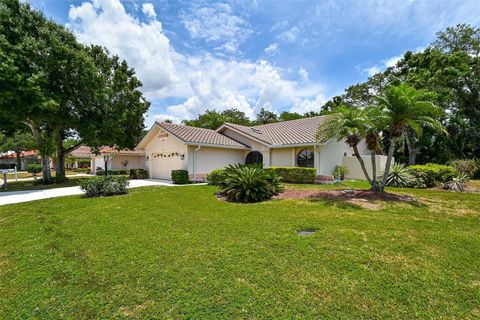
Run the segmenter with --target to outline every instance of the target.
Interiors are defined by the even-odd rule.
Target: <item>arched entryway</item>
[[[245,161],[245,164],[249,165],[252,164],[262,164],[263,162],[263,156],[260,152],[256,151],[253,151],[247,154]]]

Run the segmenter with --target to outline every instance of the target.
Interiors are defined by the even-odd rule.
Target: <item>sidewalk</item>
[[[18,203],[58,197],[83,194],[83,191],[77,186],[75,187],[71,187],[55,188],[43,190],[28,190],[22,191],[0,192],[0,206],[2,205]],[[149,186],[165,186],[170,187],[183,186],[181,185],[175,185],[169,181],[165,181],[150,179],[143,179],[139,180],[130,180],[130,184],[128,188],[133,188]],[[197,185],[202,185],[200,184],[194,184]]]

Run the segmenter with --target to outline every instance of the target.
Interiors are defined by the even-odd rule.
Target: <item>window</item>
[[[260,152],[256,151],[251,151],[247,156],[245,160],[245,164],[249,165],[250,164],[262,164],[263,162],[263,156]]]
[[[302,167],[314,168],[314,154],[312,150],[308,149],[304,149],[300,151],[297,156],[297,166]]]

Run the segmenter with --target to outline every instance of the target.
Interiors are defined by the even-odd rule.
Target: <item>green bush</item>
[[[130,179],[147,179],[148,177],[148,172],[144,169],[131,169],[130,172]]]
[[[220,184],[223,179],[224,173],[225,175],[225,170],[223,169],[215,169],[209,173],[206,178],[209,185],[220,185]]]
[[[252,166],[237,164],[226,167],[220,186],[221,191],[230,201],[250,203],[251,202],[257,202],[271,199],[273,195],[275,195],[283,191],[283,188],[277,175],[274,171],[264,169],[258,166]]]
[[[417,184],[420,186],[424,185],[426,187],[433,187],[449,181],[457,174],[455,168],[448,166],[429,163],[424,165],[416,165],[408,167],[409,172],[415,179]]]
[[[387,180],[387,186],[401,188],[405,188],[410,186],[414,187],[413,186],[412,182],[413,178],[410,174],[408,169],[404,164],[396,163],[391,167]]]
[[[81,188],[85,193],[85,197],[90,198],[95,197],[116,195],[119,194],[126,194],[128,191],[127,187],[129,183],[127,177],[123,176],[101,176],[92,178],[79,180],[79,184]]]
[[[32,163],[27,165],[27,172],[31,173],[36,180],[36,175],[42,171],[42,165],[34,163]]]
[[[469,177],[474,177],[480,168],[477,166],[477,162],[474,160],[455,160],[450,162],[450,165],[456,169],[458,173],[459,174],[463,174],[468,176]]]
[[[279,177],[282,182],[290,183],[309,184],[315,184],[316,172],[315,168],[291,167],[270,167],[265,170],[275,173]]]
[[[85,168],[79,167],[76,171],[79,173],[85,173],[90,174],[91,170],[90,172],[90,168]]]
[[[90,164],[91,164],[90,160],[82,159],[78,159],[80,160],[77,160],[79,170],[81,168],[90,168]]]
[[[187,184],[190,182],[188,172],[187,170],[172,170],[171,173],[171,178],[174,184]]]
[[[335,168],[334,172],[334,176],[337,180],[341,180],[343,181],[345,177],[349,172],[349,168],[346,166],[341,166],[337,165]]]

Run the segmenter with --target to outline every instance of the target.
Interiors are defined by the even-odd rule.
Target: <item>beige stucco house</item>
[[[141,150],[131,150],[127,149],[119,150],[115,148],[108,147],[104,147],[100,149],[98,154],[91,154],[91,166],[92,174],[95,174],[98,168],[105,170],[105,159],[107,159],[107,166],[108,170],[119,170],[142,169],[146,169],[146,160],[144,152]]]
[[[317,175],[332,175],[336,165],[344,165],[344,159],[352,157],[352,151],[345,143],[332,140],[324,144],[318,143],[316,137],[318,127],[325,119],[324,115],[308,118],[255,126],[248,126],[226,123],[216,130],[192,127],[169,123],[156,122],[137,146],[137,150],[144,152],[146,157],[146,165],[150,178],[161,179],[170,179],[172,170],[181,169],[187,169],[192,179],[201,179],[214,169],[237,163],[263,163],[264,167],[275,166],[296,166],[317,168]]]

